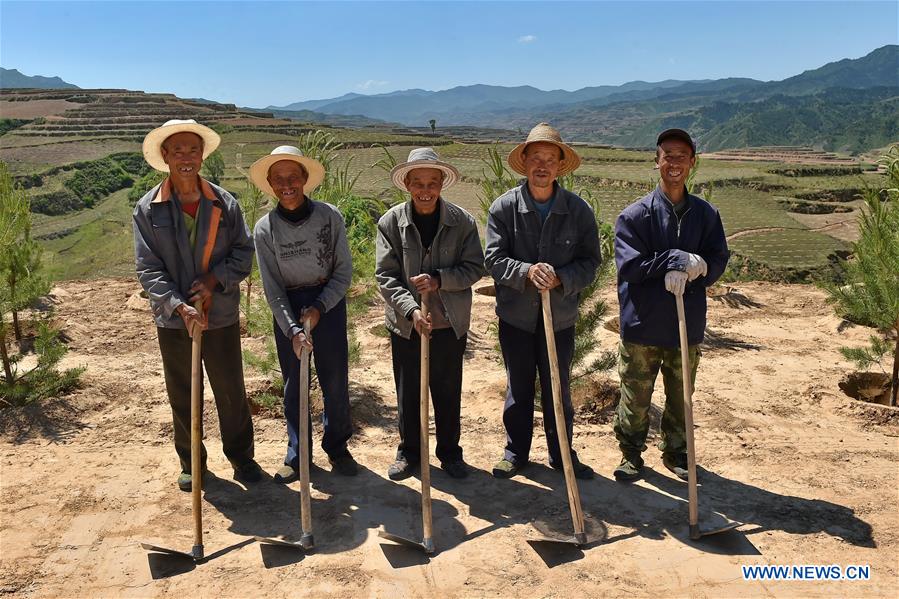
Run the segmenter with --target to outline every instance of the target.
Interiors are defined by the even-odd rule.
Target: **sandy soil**
[[[579,486],[592,542],[582,549],[528,543],[541,532],[571,531],[562,475],[547,467],[542,431],[535,430],[534,464],[513,480],[497,481],[488,474],[504,443],[501,416],[504,373],[496,354],[491,297],[478,295],[465,373],[462,444],[475,473],[465,481],[452,480],[435,465],[432,471],[436,552],[431,558],[377,539],[379,525],[410,538],[420,534],[418,480],[393,483],[384,474],[394,452],[396,416],[387,340],[374,334],[380,319],[377,306],[360,322],[363,359],[351,373],[354,417],[358,430],[350,448],[364,468],[356,479],[331,475],[325,456],[316,446],[312,505],[317,550],[308,556],[264,547],[250,540],[254,534],[299,539],[297,482],[287,487],[267,481],[249,488],[235,482],[220,448],[214,407],[207,396],[207,444],[214,476],[205,489],[204,524],[207,562],[193,567],[145,553],[140,541],[188,550],[191,544],[190,496],[176,489],[177,464],[154,331],[147,310],[127,306],[138,285],[125,279],[67,283],[56,289],[59,322],[71,343],[66,364],[87,366],[84,389],[36,407],[0,410],[0,592],[23,597],[248,596],[576,597],[589,596],[895,596],[899,588],[897,490],[899,410],[859,403],[842,395],[836,384],[849,367],[836,351],[841,344],[862,344],[869,332],[834,318],[820,291],[808,286],[735,285],[710,300],[709,334],[695,393],[701,503],[745,524],[740,532],[697,543],[687,539],[686,486],[665,471],[654,445],[647,452],[646,479],[626,487],[610,478],[618,457],[606,407],[615,379],[585,389],[588,405],[580,412],[573,445],[600,476]],[[870,564],[870,582],[750,582],[742,580],[740,564]],[[285,437],[283,420],[256,416],[257,459],[271,473],[280,465]],[[614,348],[616,334],[604,329],[599,333],[603,348]],[[259,388],[259,377],[249,377],[249,387]]]

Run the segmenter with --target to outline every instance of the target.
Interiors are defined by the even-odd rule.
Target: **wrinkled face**
[[[672,188],[684,186],[691,169],[695,166],[695,157],[690,146],[683,141],[676,139],[665,140],[658,147],[656,160],[661,178],[665,185]]]
[[[203,160],[203,140],[199,135],[189,132],[181,132],[168,137],[164,140],[161,147],[161,153],[163,160],[169,167],[171,176],[183,179],[190,179],[199,175]]]
[[[412,197],[413,204],[417,212],[424,214],[429,214],[435,209],[443,186],[443,172],[436,168],[415,168],[406,175],[405,182],[406,187]]]
[[[304,196],[303,190],[308,178],[307,174],[301,165],[296,162],[288,160],[282,160],[275,163],[270,167],[267,179],[275,194],[276,199],[285,207],[292,208],[302,203]]]
[[[535,142],[526,147],[524,153],[524,161],[526,174],[529,184],[540,188],[551,187],[557,177],[561,167],[562,151],[558,146],[548,142]]]

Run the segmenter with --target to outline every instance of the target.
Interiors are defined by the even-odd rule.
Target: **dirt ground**
[[[501,419],[504,372],[496,351],[491,297],[478,294],[465,367],[462,445],[474,472],[467,480],[452,480],[436,465],[432,467],[436,554],[429,557],[378,539],[379,525],[411,538],[420,534],[418,479],[394,483],[384,476],[397,442],[395,402],[387,339],[376,334],[381,317],[376,306],[361,320],[362,363],[351,371],[353,412],[357,430],[350,449],[363,467],[356,479],[333,475],[316,439],[312,508],[317,549],[307,556],[255,544],[252,535],[299,537],[297,482],[285,487],[266,480],[248,489],[235,481],[219,446],[215,409],[207,392],[207,443],[212,476],[204,495],[205,564],[189,566],[144,552],[140,541],[188,550],[192,544],[190,499],[174,485],[178,470],[154,329],[147,309],[127,302],[139,287],[133,279],[68,282],[55,289],[58,319],[71,346],[65,364],[87,366],[82,390],[37,406],[0,410],[0,592],[23,597],[265,596],[494,597],[679,596],[708,597],[781,596],[895,596],[899,589],[897,487],[899,410],[851,401],[836,386],[850,367],[836,350],[841,345],[862,345],[870,331],[839,321],[815,287],[738,283],[710,299],[709,330],[695,393],[701,509],[711,507],[744,524],[740,531],[693,543],[687,536],[686,485],[667,472],[651,439],[645,479],[633,485],[618,484],[610,476],[619,456],[604,401],[580,412],[573,445],[599,476],[579,484],[591,542],[582,549],[528,543],[541,532],[571,531],[562,475],[547,467],[542,429],[535,429],[534,464],[513,480],[495,481],[489,473],[505,442]],[[740,564],[869,564],[871,579],[865,582],[743,581]],[[283,420],[256,416],[256,458],[270,474],[281,464],[286,437]],[[601,347],[613,349],[617,334],[601,329]],[[611,289],[605,292],[613,314],[617,306]],[[616,374],[597,389],[614,389]],[[259,387],[258,377],[248,377],[249,388]]]

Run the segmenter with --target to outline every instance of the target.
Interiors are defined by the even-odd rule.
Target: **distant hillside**
[[[655,134],[663,126],[677,125],[691,128],[705,151],[755,145],[810,144],[829,150],[859,152],[884,145],[899,138],[895,103],[899,93],[899,45],[886,45],[860,58],[840,60],[780,81],[764,82],[747,78],[685,81],[631,82],[618,86],[587,87],[571,92],[563,90],[544,91],[530,86],[508,87],[484,85],[462,86],[436,92],[416,89],[366,96],[351,93],[335,99],[292,104],[314,106],[315,112],[336,115],[357,115],[420,127],[435,118],[439,126],[466,126],[525,131],[541,120],[551,121],[573,140],[643,147],[652,144]]]
[[[0,88],[8,88],[6,89],[21,88],[50,89],[81,89],[77,86],[66,82],[59,77],[27,76],[15,69],[7,69],[0,67]]]

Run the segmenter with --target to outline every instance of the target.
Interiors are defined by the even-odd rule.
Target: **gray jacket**
[[[524,182],[496,199],[489,209],[486,237],[485,263],[496,284],[496,312],[499,318],[522,330],[534,332],[541,315],[539,291],[527,279],[528,269],[535,263],[544,262],[553,266],[561,284],[550,292],[554,329],[558,331],[573,326],[577,320],[579,292],[594,280],[601,258],[597,226],[592,208],[580,197],[555,183],[555,201],[544,223],[542,223]]]
[[[210,214],[215,206],[221,210],[218,228],[208,268],[219,280],[208,314],[208,325],[211,330],[238,323],[240,294],[239,283],[249,275],[252,263],[253,244],[238,203],[231,194],[224,189],[201,179],[202,196],[197,214],[195,248],[191,248],[179,201],[172,192],[167,180],[155,187],[139,200],[133,212],[133,225],[136,271],[142,287],[148,294],[156,326],[164,328],[186,328],[176,309],[181,303],[188,303],[189,290],[193,282],[202,272],[202,256],[210,233]]]
[[[440,275],[441,283],[438,293],[457,338],[467,333],[470,325],[472,298],[471,286],[484,275],[483,254],[475,220],[470,214],[460,207],[441,199],[438,231],[427,253],[433,269]],[[390,209],[379,219],[376,246],[376,278],[385,301],[385,323],[389,330],[407,339],[411,337],[412,323],[406,316],[419,307],[420,298],[409,278],[422,274],[422,264],[426,257],[418,231],[411,218],[411,200]]]

